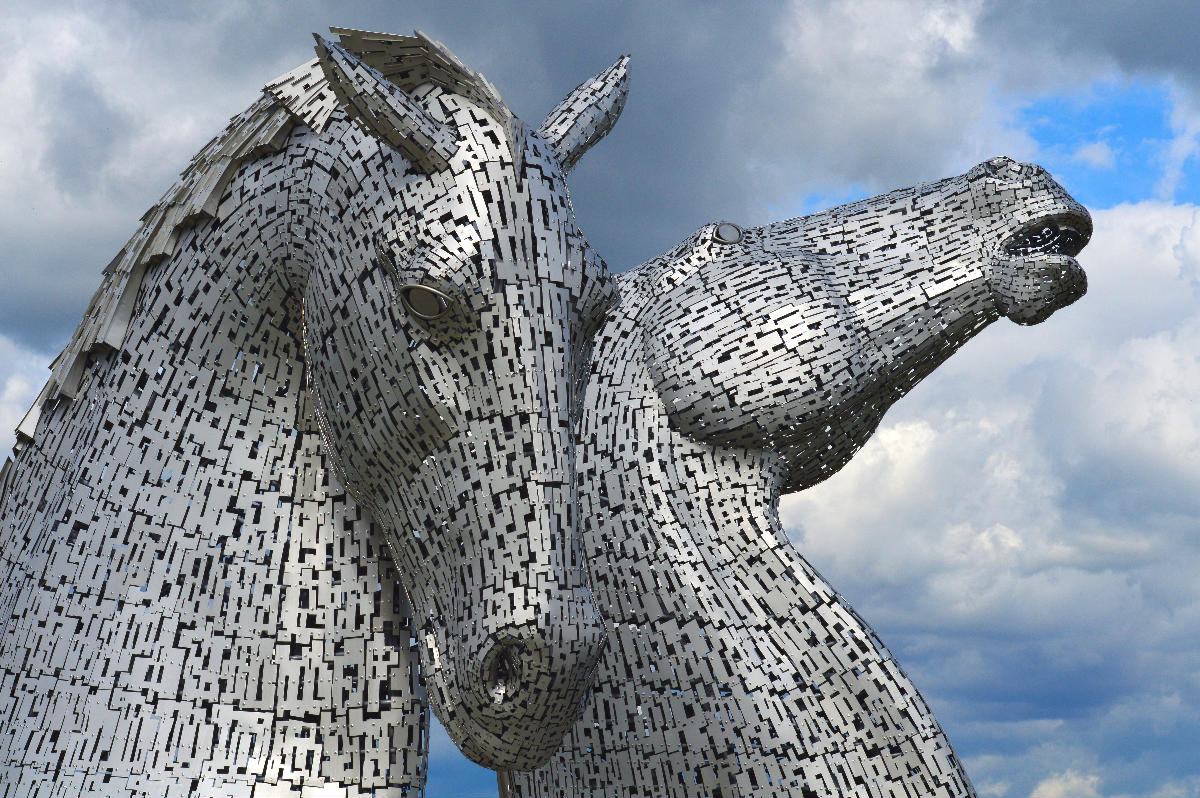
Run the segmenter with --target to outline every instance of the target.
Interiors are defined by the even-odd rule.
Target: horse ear
[[[550,144],[564,170],[569,170],[590,147],[606,135],[615,123],[624,107],[628,92],[629,80],[629,55],[622,55],[610,67],[579,85],[551,111],[538,129],[538,134]]]
[[[318,60],[328,82],[343,109],[374,135],[398,151],[419,170],[427,174],[446,168],[456,149],[457,133],[453,126],[437,121],[402,90],[339,45],[314,34]]]

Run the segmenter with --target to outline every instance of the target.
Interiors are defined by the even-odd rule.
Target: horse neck
[[[147,275],[138,315],[118,359],[134,368],[162,359],[196,377],[196,390],[180,397],[203,418],[213,420],[255,407],[257,422],[294,424],[304,390],[298,302],[285,267],[290,236],[290,216],[284,205],[287,187],[254,181],[247,177],[231,190],[241,196],[242,212],[192,229],[182,237],[174,258]]]
[[[636,273],[622,280],[622,304],[596,344],[596,374],[588,390],[582,435],[581,498],[593,590],[610,626],[609,655],[601,662],[592,706],[569,735],[560,756],[539,774],[539,787],[568,783],[570,788],[530,790],[530,794],[567,793],[617,774],[640,783],[672,783],[680,771],[710,774],[712,749],[729,754],[715,769],[722,781],[734,771],[760,774],[754,794],[771,792],[769,775],[822,774],[821,760],[834,751],[840,773],[820,777],[839,785],[848,773],[867,772],[878,752],[894,744],[900,773],[947,773],[963,781],[943,734],[918,693],[868,626],[785,538],[777,511],[786,468],[772,452],[697,442],[672,429],[641,352],[643,333],[637,326],[638,305],[647,298]],[[709,717],[731,717],[746,723],[710,724],[680,747],[643,732],[645,717],[652,724],[692,715],[698,698]]]
[[[13,698],[5,716],[20,719],[0,734],[0,752],[19,775],[65,757],[83,772],[103,770],[152,783],[177,777],[157,764],[176,738],[112,739],[112,728],[137,729],[161,701],[178,702],[184,717],[175,728],[181,740],[232,738],[226,747],[205,749],[192,771],[208,785],[251,781],[273,772],[306,779],[343,767],[341,760],[322,764],[320,712],[342,718],[356,703],[333,691],[346,668],[361,667],[363,639],[376,650],[394,652],[382,667],[394,707],[406,709],[366,736],[385,756],[397,724],[419,729],[422,716],[407,648],[407,607],[373,524],[329,480],[305,391],[298,302],[287,260],[292,256],[288,166],[301,153],[294,147],[247,165],[223,196],[221,215],[181,232],[172,255],[148,271],[122,348],[93,358],[73,401],[61,400],[42,414],[36,440],[15,459],[0,514],[0,669],[20,682],[12,696],[41,695],[36,702]],[[421,779],[419,745],[386,781],[409,784]],[[254,721],[229,730],[230,712]],[[364,760],[344,781],[376,766]],[[61,733],[62,717],[82,718]],[[357,749],[338,735],[337,750]],[[247,756],[260,771],[244,773]],[[50,641],[43,629],[66,631]]]
[[[0,518],[12,585],[37,572],[37,563],[57,558],[56,551],[73,551],[67,559],[84,561],[104,548],[106,520],[125,518],[124,540],[135,548],[117,557],[98,590],[120,596],[125,586],[148,578],[172,525],[204,513],[210,502],[233,505],[253,479],[272,480],[264,466],[273,459],[291,460],[300,437],[294,433],[302,416],[303,368],[295,333],[294,309],[269,260],[280,228],[262,218],[265,191],[249,190],[260,184],[245,177],[234,183],[228,196],[242,198],[243,213],[225,213],[222,221],[208,220],[180,232],[173,254],[150,269],[143,280],[136,310],[120,349],[92,356],[74,400],[60,399],[43,409],[35,441],[15,459]],[[10,591],[5,601],[21,599]]]
[[[654,291],[644,269],[623,275],[620,315],[598,340],[592,359],[597,365],[586,395],[581,440],[582,517],[594,519],[585,529],[587,553],[595,589],[610,620],[621,623],[615,595],[629,590],[620,571],[631,560],[643,560],[648,568],[674,569],[680,578],[669,587],[685,604],[703,607],[723,629],[752,627],[790,629],[803,617],[808,629],[835,622],[843,628],[834,638],[850,635],[869,643],[881,658],[890,656],[867,623],[792,544],[782,526],[778,506],[795,466],[784,452],[700,442],[673,428],[647,368],[637,316]],[[813,606],[838,605],[835,620],[810,615]],[[775,655],[789,661],[797,654],[785,648]]]
[[[173,252],[150,267],[142,281],[134,313],[120,347],[91,355],[74,400],[51,400],[43,407],[36,442],[12,466],[34,481],[22,483],[43,494],[72,489],[78,479],[97,481],[97,491],[76,500],[102,502],[105,482],[119,480],[108,467],[131,440],[143,450],[142,464],[156,439],[166,445],[161,457],[180,461],[170,471],[185,473],[206,459],[224,464],[247,458],[259,439],[249,431],[270,426],[294,429],[303,397],[302,363],[296,305],[276,265],[281,250],[286,249],[287,215],[278,211],[287,187],[268,176],[279,171],[284,155],[279,153],[247,165],[225,193],[220,214],[177,232]],[[2,516],[7,522],[20,511],[10,490]],[[241,419],[242,433],[229,427],[233,419]],[[45,461],[47,468],[33,468],[36,461]],[[109,471],[101,480],[94,468]]]
[[[737,584],[748,563],[788,546],[777,512],[785,465],[780,457],[766,450],[712,445],[690,439],[672,427],[650,377],[641,348],[642,337],[635,320],[640,298],[635,280],[626,280],[622,286],[623,301],[617,328],[604,331],[592,356],[598,368],[586,394],[581,440],[582,517],[595,519],[584,527],[593,580],[606,581],[606,568],[620,568],[621,559],[638,559],[638,547],[648,547],[645,562],[686,560],[686,568],[697,570],[700,579],[683,579],[680,588],[696,592],[696,600],[709,608],[724,607],[733,613],[740,603]]]
[[[310,427],[311,413],[304,378],[302,298],[320,247],[331,248],[330,231],[339,229],[325,192],[330,182],[323,168],[342,141],[297,126],[285,148],[244,165],[225,193],[216,219],[209,219],[181,233],[173,256],[146,274],[135,318],[117,359],[134,369],[163,359],[189,373],[198,390],[181,394],[182,405],[204,419],[222,425],[230,415],[251,420],[270,433]]]

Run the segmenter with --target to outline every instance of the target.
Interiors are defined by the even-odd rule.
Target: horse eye
[[[1020,164],[1005,156],[1001,156],[990,160],[986,162],[986,168],[989,174],[994,177],[1004,179],[1014,179],[1019,177],[1021,172],[1021,164]]]
[[[408,312],[422,320],[431,320],[442,316],[448,311],[450,304],[450,297],[437,290],[427,286],[417,285],[407,285],[400,290],[401,301]]]
[[[718,224],[714,233],[714,238],[718,243],[727,244],[739,243],[743,237],[743,232],[741,228],[734,224],[729,222],[723,222]]]

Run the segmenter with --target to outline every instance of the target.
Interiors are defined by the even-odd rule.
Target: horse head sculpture
[[[408,671],[407,597],[430,702],[466,755],[491,768],[529,768],[548,758],[578,714],[606,636],[582,559],[574,449],[592,337],[616,296],[615,281],[577,228],[563,173],[615,123],[627,93],[627,58],[577,87],[533,131],[515,117],[489,83],[428,38],[338,30],[340,44],[317,38],[317,58],[282,77],[201,151],[109,267],[87,313],[18,433],[18,452],[0,475],[0,550],[4,551],[0,667],[9,688],[0,751],[5,783],[22,795],[63,788],[54,763],[70,760],[76,791],[140,795],[188,782],[194,790],[228,791],[232,785],[332,785],[370,795],[378,788],[408,789],[424,776],[396,758],[423,745],[421,732],[397,742],[390,707]],[[403,590],[380,584],[390,566],[370,558],[395,560]],[[341,527],[367,536],[381,528],[380,541],[347,540]],[[69,620],[73,633],[45,638]]]
[[[975,166],[964,175],[893,192],[804,217],[744,230],[728,223],[707,225],[669,254],[642,267],[628,281],[647,302],[638,320],[649,369],[674,427],[698,440],[776,450],[788,463],[787,492],[809,487],[839,470],[872,434],[887,408],[990,322],[1004,316],[1020,324],[1035,324],[1085,294],[1086,278],[1074,257],[1091,236],[1090,215],[1039,167],[999,157]]]
[[[549,764],[530,773],[512,774],[512,795],[673,796],[897,795],[970,796],[974,789],[931,710],[875,633],[787,540],[778,514],[780,495],[816,484],[841,468],[871,435],[887,409],[975,334],[1004,315],[1020,324],[1038,323],[1086,292],[1085,275],[1074,258],[1092,234],[1089,214],[1039,167],[996,157],[955,178],[915,186],[792,220],[746,229],[727,222],[706,225],[679,246],[620,277],[622,300],[598,337],[581,436],[582,508],[593,521],[584,531],[594,593],[612,629],[590,705]]]
[[[615,283],[575,225],[563,172],[597,136],[595,129],[572,142],[572,127],[596,106],[574,97],[537,132],[528,130],[500,104],[406,75],[407,92],[334,43],[319,42],[320,63],[347,116],[376,136],[352,147],[378,146],[370,189],[348,168],[331,180],[320,201],[334,205],[304,237],[303,256],[313,263],[304,295],[306,363],[323,436],[349,491],[386,529],[420,629],[423,671],[433,707],[465,754],[488,767],[530,767],[548,756],[577,712],[604,642],[604,627],[589,594],[579,538],[574,438],[592,336],[616,297]],[[606,88],[624,76],[622,60],[600,82]],[[358,132],[346,124],[338,140]]]

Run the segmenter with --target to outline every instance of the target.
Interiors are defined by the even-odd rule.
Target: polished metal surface
[[[973,336],[1002,316],[1033,324],[1084,294],[1086,279],[1074,257],[1092,234],[1089,214],[1039,167],[1000,157],[953,178],[915,186],[796,219],[741,230],[733,242],[721,222],[704,226],[674,249],[619,277],[622,298],[596,341],[579,448],[585,540],[594,593],[611,631],[589,705],[551,762],[531,773],[512,773],[513,796],[620,796],[968,796],[975,791],[928,704],[872,629],[787,539],[779,519],[780,495],[814,485],[842,468],[869,438],[887,409]]]

